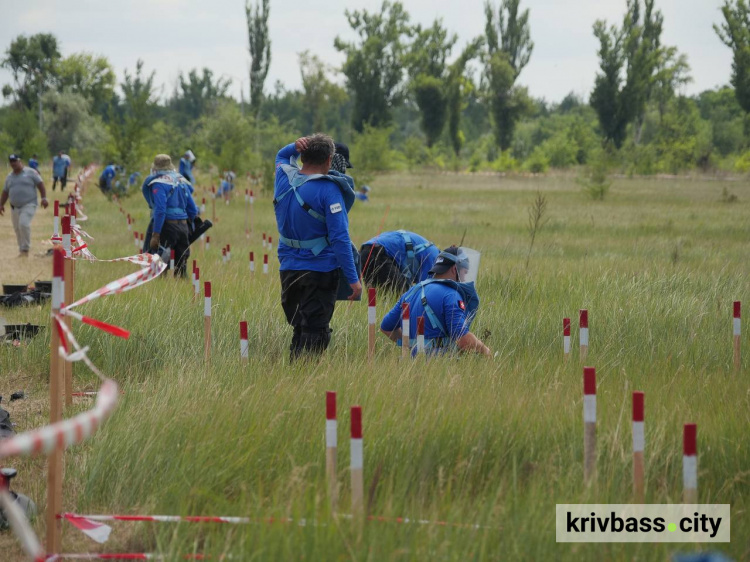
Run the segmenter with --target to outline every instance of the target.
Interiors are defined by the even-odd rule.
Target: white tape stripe
[[[741,335],[741,319],[739,318],[734,318],[733,321],[733,332],[735,336],[737,336]]]
[[[245,359],[248,358],[249,354],[249,343],[247,339],[241,339],[240,345],[241,357],[241,358]]]
[[[683,456],[683,485],[685,489],[697,489],[697,456]]]
[[[424,335],[420,334],[418,335],[417,336],[417,352],[420,353],[424,353],[425,351],[425,340]]]
[[[52,309],[55,310],[60,309],[63,303],[64,295],[64,281],[59,277],[54,277],[52,283]]]
[[[352,470],[363,469],[363,439],[351,439],[350,460],[350,467]]]
[[[337,448],[337,420],[328,420],[327,418],[325,431],[326,437],[326,448]]]
[[[564,336],[564,353],[569,355],[571,346],[571,341],[570,336]]]
[[[376,307],[374,307],[370,306],[369,308],[368,306],[368,323],[371,324],[376,324],[377,320],[376,319]]]
[[[583,405],[584,409],[584,422],[591,423],[596,423],[596,395],[591,395],[584,395]]]
[[[632,427],[633,449],[634,452],[643,452],[645,449],[645,439],[644,422],[632,422]]]
[[[581,346],[588,346],[589,344],[589,333],[588,328],[580,328],[580,342],[579,342]]]
[[[213,297],[205,297],[204,306],[204,316],[209,317],[211,316],[211,298]]]

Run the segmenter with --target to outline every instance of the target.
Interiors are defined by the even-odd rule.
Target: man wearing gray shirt
[[[9,199],[12,212],[12,221],[19,247],[19,257],[28,257],[31,243],[31,222],[37,207],[37,199],[36,190],[38,189],[42,197],[41,202],[43,208],[47,208],[46,190],[41,177],[36,171],[28,167],[24,167],[19,154],[10,154],[9,160],[12,171],[6,178],[0,201],[0,216],[5,214],[5,204]]]

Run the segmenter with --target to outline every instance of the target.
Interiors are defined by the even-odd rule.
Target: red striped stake
[[[264,254],[263,265],[263,274],[268,274],[268,254]]]
[[[563,344],[564,358],[566,361],[569,359],[571,344],[571,322],[570,318],[563,318]]]
[[[231,259],[231,245],[227,243],[226,250],[227,261],[230,261]]]
[[[242,362],[246,364],[249,359],[248,327],[247,321],[240,321],[240,354]]]
[[[204,355],[206,364],[210,363],[211,345],[211,282],[206,281],[204,285]]]
[[[374,357],[376,336],[376,289],[373,287],[368,288],[368,359],[371,363]]]
[[[351,430],[350,461],[352,500],[351,510],[354,517],[361,517],[363,513],[363,451],[362,428],[362,411],[360,406],[353,406],[351,409]]]
[[[66,257],[71,253],[71,237],[70,216],[65,214],[62,218],[62,246],[64,250]]]
[[[268,250],[270,254],[273,250],[273,239],[270,235],[269,237],[268,240]]]
[[[266,234],[264,231],[262,234],[262,244],[264,251],[266,248]]]
[[[249,254],[249,267],[251,274],[254,274],[255,270],[254,253],[255,252],[250,251]]]
[[[77,220],[76,222],[77,216],[75,198],[71,195],[69,207],[68,207],[71,218],[71,227],[77,226]]]
[[[170,260],[169,264],[170,270],[174,272],[175,262],[175,250],[171,248],[170,253]]]
[[[585,362],[587,355],[589,344],[588,315],[588,311],[584,309],[579,310],[579,333],[580,355],[580,360]]]
[[[134,244],[137,249],[139,249],[140,248],[139,243],[139,239],[138,232],[136,231],[134,231]]]
[[[253,213],[254,199],[254,195],[253,190],[250,190],[249,202],[250,204],[250,232],[252,233],[254,230],[254,217]]]
[[[250,198],[248,188],[245,191],[245,227],[246,239],[249,239],[249,198]]]
[[[64,291],[63,301],[69,303],[74,302],[74,292],[75,262],[72,258],[72,229],[73,219],[72,215],[65,215],[62,219],[63,242],[62,246],[65,251],[66,258],[64,264],[64,276],[66,281]],[[73,366],[71,362],[62,361],[63,377],[63,381],[64,403],[66,408],[72,406],[72,374]],[[69,329],[72,327],[72,319],[67,315],[63,320]]]
[[[202,198],[201,210],[201,214],[204,215],[205,215],[206,209],[206,199],[204,198]]]
[[[206,238],[205,249],[208,250],[210,249],[210,236],[207,236]]]
[[[594,480],[596,471],[596,377],[595,368],[591,367],[584,367],[584,397],[583,401],[584,411],[584,483],[588,485]]]
[[[195,275],[194,296],[194,300],[200,297],[200,270],[197,266],[194,273]]]
[[[338,487],[336,474],[337,456],[337,423],[336,400],[336,392],[328,391],[326,394],[326,424],[325,428],[326,450],[326,472],[332,509],[335,510],[338,498]]]
[[[53,231],[52,239],[53,243],[57,242],[61,242],[61,239],[59,229],[60,222],[59,213],[59,201],[55,199],[54,206]]]
[[[215,203],[216,199],[216,191],[215,186],[212,186],[212,199],[211,197],[212,205],[212,221],[215,225],[216,223]]]
[[[225,246],[223,249],[222,247],[222,263],[225,264],[226,264],[227,260],[227,251]]]
[[[63,454],[62,443],[57,444],[48,459],[46,525],[47,530],[46,547],[47,552],[59,552],[61,547],[61,522],[57,520],[56,515],[62,511],[62,494]],[[63,360],[60,355],[61,340],[58,329],[50,329],[50,423],[54,424],[62,420],[62,396],[64,380],[63,365]],[[63,305],[65,286],[64,280],[65,268],[64,250],[59,247],[55,247],[53,255],[52,312],[53,317],[58,314]],[[69,220],[62,222],[69,224]]]
[[[127,227],[128,231],[131,231],[131,216],[129,213],[127,216]]]
[[[141,249],[143,247],[144,241],[144,233],[139,233]]]
[[[425,338],[424,334],[425,326],[425,317],[420,315],[417,319],[417,354],[425,354]]]
[[[696,424],[685,424],[683,435],[683,504],[698,504],[698,494],[697,485],[698,481],[697,472],[697,428]]]
[[[632,428],[633,450],[633,490],[636,503],[644,503],[645,495],[645,466],[644,462],[645,442],[644,419],[644,393],[639,391],[634,391],[632,397]]]
[[[741,301],[734,301],[733,312],[733,333],[734,355],[734,364],[735,370],[739,372],[741,365],[740,345],[741,327]]]
[[[402,305],[402,356],[406,358],[410,357],[410,308],[408,303],[404,302]]]

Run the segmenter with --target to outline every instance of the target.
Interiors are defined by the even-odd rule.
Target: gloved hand
[[[150,240],[149,247],[150,252],[154,253],[158,252],[159,247],[160,243],[160,233],[153,233]]]

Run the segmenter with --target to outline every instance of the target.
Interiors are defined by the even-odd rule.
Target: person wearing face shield
[[[197,158],[190,148],[188,149],[181,158],[179,164],[179,174],[185,178],[189,182],[190,186],[189,190],[191,194],[193,193],[195,184],[195,179],[192,171],[195,165]]]
[[[402,340],[402,303],[409,303],[411,319],[425,315],[425,347],[427,353],[433,355],[458,351],[463,352],[475,352],[490,357],[491,350],[469,330],[479,307],[479,298],[474,287],[479,254],[473,250],[452,246],[439,253],[430,271],[432,277],[415,285],[402,295],[396,304],[384,317],[381,324],[381,331],[400,347]],[[411,321],[409,337],[412,355],[416,355],[417,329],[417,321]]]

